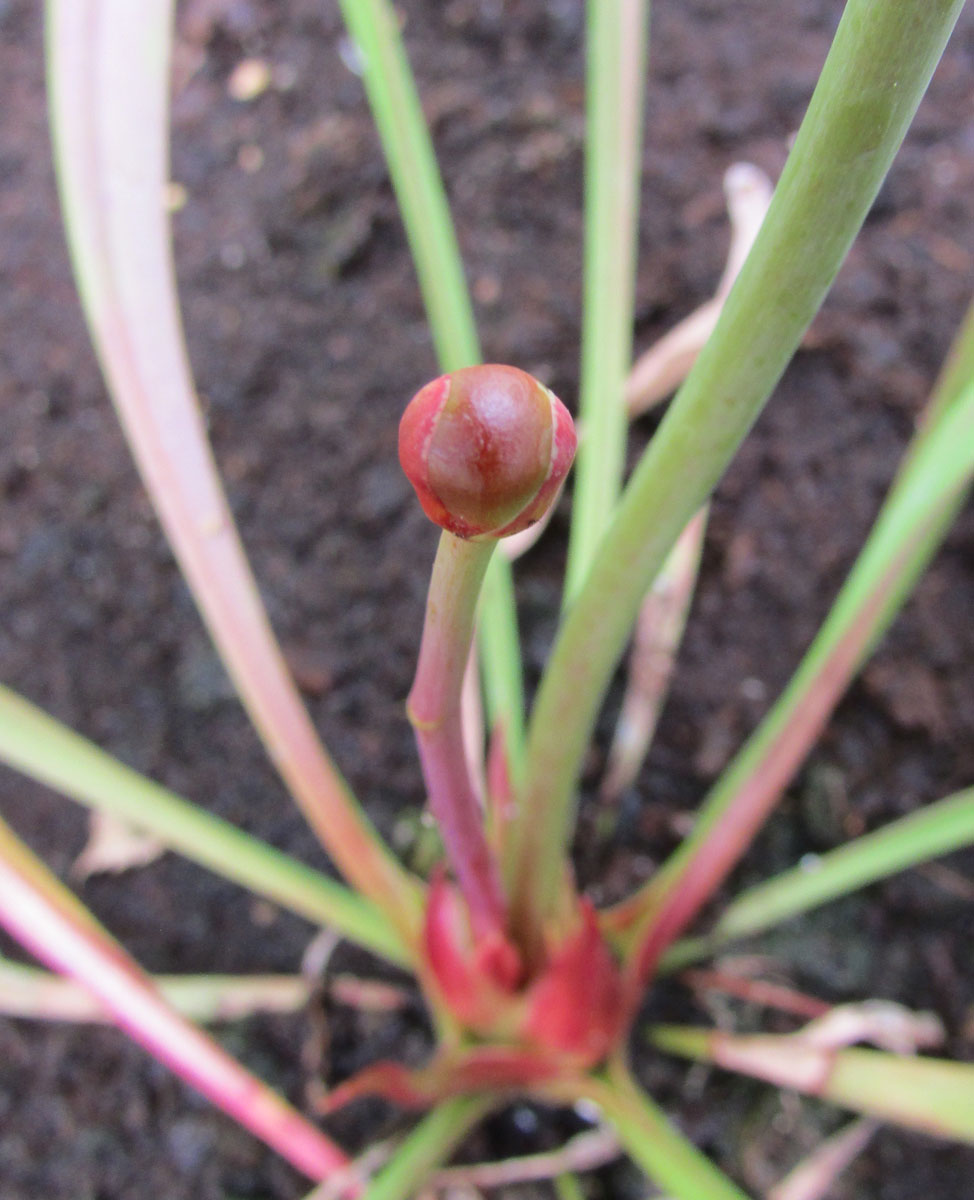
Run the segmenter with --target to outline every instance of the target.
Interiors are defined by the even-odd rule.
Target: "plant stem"
[[[305,817],[346,878],[381,909],[406,940],[417,935],[420,919],[418,886],[385,846],[321,744],[276,642],[247,561],[212,456],[187,357],[178,307],[168,220],[159,199],[168,176],[168,62],[172,36],[172,0],[48,0],[47,49],[56,169],[72,259],[90,330],[116,409],[147,490],[206,625],[261,739]]]
[[[856,671],[899,610],[942,539],[974,477],[974,379],[916,439],[855,564],[819,632],[781,697],[710,791],[691,834],[645,887],[608,918],[610,926],[622,918],[639,922],[636,980],[644,980],[655,968],[665,948],[682,931],[740,857],[808,753]]]
[[[407,1200],[417,1194],[429,1174],[448,1157],[469,1131],[490,1109],[497,1101],[477,1096],[467,1096],[444,1101],[435,1107],[407,1136],[394,1152],[386,1164],[361,1194],[361,1200]],[[333,1194],[327,1183],[308,1195],[304,1200],[329,1200]]]
[[[933,392],[918,421],[918,427],[907,456],[898,473],[902,478],[925,440],[938,425],[948,409],[961,400],[974,379],[974,302],[969,307],[955,337],[936,381]]]
[[[446,195],[416,86],[399,32],[395,10],[387,0],[339,0],[344,20],[363,57],[363,78],[397,198],[416,270],[440,367],[445,374],[480,362],[482,358],[470,297]],[[490,724],[503,721],[515,761],[520,760],[524,724],[521,661],[510,564],[497,555],[490,567],[480,615],[479,643]]]
[[[714,333],[674,401],[624,493],[585,582],[565,616],[534,706],[528,737],[525,783],[517,826],[515,920],[538,928],[552,906],[573,823],[574,792],[597,712],[645,593],[681,530],[716,483],[769,396],[826,293],[886,173],[962,7],[962,0],[902,0],[896,5],[850,0],[795,144],[754,247],[727,300]]]
[[[615,1134],[608,1127],[597,1127],[574,1135],[558,1148],[500,1160],[441,1168],[429,1179],[432,1187],[446,1190],[465,1186],[482,1189],[507,1187],[517,1184],[552,1179],[558,1192],[558,1180],[572,1180],[578,1188],[576,1172],[596,1170],[620,1156],[622,1152]],[[559,1200],[575,1200],[583,1193],[571,1191],[571,1184],[567,1184],[564,1197],[559,1191]]]
[[[674,545],[642,603],[637,620],[628,667],[628,679],[608,756],[608,764],[600,786],[602,803],[613,803],[634,783],[650,746],[666,699],[694,595],[710,507],[705,505],[691,520]]]
[[[444,1101],[431,1111],[408,1136],[389,1162],[372,1182],[365,1194],[366,1200],[407,1200],[433,1169],[444,1161],[459,1144],[467,1133],[490,1111],[496,1100],[479,1096],[467,1096]]]
[[[485,571],[496,546],[496,540],[463,540],[444,530],[440,540],[430,583],[416,675],[406,706],[414,728],[431,810],[441,831],[448,856],[470,911],[475,935],[504,930],[506,911],[499,870],[486,836],[483,807],[473,785],[464,748],[460,708],[462,686],[472,640],[476,606]]]
[[[565,588],[566,602],[570,602],[586,576],[621,489],[628,421],[624,392],[632,357],[634,292],[641,160],[641,140],[649,19],[649,0],[588,0],[587,128],[586,133],[584,288],[579,416],[586,431],[576,460],[572,518]]]
[[[525,726],[524,721],[524,695],[512,566],[499,552],[492,556],[485,574],[478,614],[477,637],[486,708],[489,717],[491,734],[500,725],[503,729],[505,753],[514,780],[518,780],[523,769]]]
[[[211,1023],[235,1020],[260,1012],[290,1013],[301,1009],[308,1001],[310,985],[299,976],[178,975],[153,977],[151,981],[177,1013],[195,1022]],[[33,1019],[78,1022],[103,1022],[112,1019],[104,1008],[86,989],[72,981],[45,971],[12,962],[0,956],[0,1010],[4,1015]]]
[[[585,1192],[576,1174],[572,1173],[562,1173],[552,1178],[552,1184],[557,1200],[585,1200]]]
[[[406,946],[396,930],[371,903],[335,881],[182,798],[130,768],[0,684],[0,758],[13,767],[94,810],[109,813],[154,836],[166,845],[210,870],[278,903],[317,924],[329,926],[388,960],[404,966],[410,961]]]
[[[833,1185],[839,1177],[865,1149],[880,1127],[880,1122],[871,1118],[857,1118],[820,1143],[783,1178],[766,1193],[766,1200],[818,1200],[829,1195]]]
[[[618,1135],[625,1151],[660,1189],[680,1200],[748,1200],[746,1195],[690,1142],[674,1128],[645,1092],[639,1087],[620,1063],[613,1063],[609,1071],[583,1080],[545,1087],[545,1095],[572,1102],[583,1099],[596,1103]]]
[[[345,1166],[348,1160],[340,1150],[283,1099],[223,1051],[213,1039],[175,1012],[140,968],[66,887],[37,859],[4,822],[0,821],[0,924],[47,965],[81,982],[127,1034],[310,1178],[320,1179]]]
[[[481,355],[474,317],[454,227],[433,146],[392,5],[385,0],[339,0],[344,21],[361,54],[363,80],[387,162],[416,269],[437,357],[445,374],[480,362]]]
[[[733,900],[707,935],[674,943],[661,960],[660,971],[671,972],[708,956],[732,941],[757,934],[799,914],[937,856],[974,844],[974,787],[930,805],[815,859],[813,866],[800,865],[746,891]]]
[[[938,1136],[974,1144],[974,1065],[925,1057],[903,1056],[870,1049],[836,1049],[814,1045],[803,1039],[801,1033],[785,1035],[736,1035],[690,1027],[660,1025],[651,1031],[652,1042],[665,1052],[719,1065],[724,1069],[760,1078],[783,1088],[790,1088],[863,1113]]]

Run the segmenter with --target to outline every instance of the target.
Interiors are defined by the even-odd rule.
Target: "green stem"
[[[676,942],[661,961],[661,971],[672,971],[711,955],[729,942],[757,934],[795,916],[910,867],[974,843],[974,787],[926,807],[815,859],[813,866],[800,865],[742,893],[727,908],[708,935]]]
[[[572,1173],[562,1173],[554,1178],[552,1182],[557,1200],[585,1200],[585,1191],[577,1176]]]
[[[546,1094],[555,1098],[574,1101],[584,1098],[597,1104],[617,1134],[628,1155],[663,1191],[679,1200],[749,1200],[746,1195],[669,1122],[667,1118],[620,1064],[616,1063],[605,1073],[579,1081],[572,1081],[545,1089]]]
[[[0,760],[94,810],[106,812],[146,832],[193,861],[321,925],[329,926],[394,963],[407,966],[411,958],[398,932],[370,902],[336,882],[140,775],[0,684]]]
[[[711,790],[701,808],[692,833],[656,874],[637,892],[606,915],[607,928],[620,929],[637,924],[646,932],[643,971],[652,969],[667,944],[686,925],[744,850],[811,748],[849,682],[909,594],[962,505],[974,468],[974,373],[964,389],[957,371],[951,371],[941,379],[867,540],[828,615],[785,690]],[[974,309],[955,340],[952,362],[966,362],[974,321]]]
[[[478,617],[477,634],[486,706],[492,732],[498,721],[503,725],[505,750],[511,773],[515,781],[520,778],[523,767],[525,727],[524,722],[524,689],[520,655],[513,575],[510,563],[499,552],[491,559],[484,580]]]
[[[872,1049],[823,1047],[799,1033],[786,1035],[736,1035],[691,1027],[657,1026],[649,1033],[654,1044],[665,1052],[718,1065],[727,1070],[754,1076],[783,1088],[793,1089],[844,1107],[940,1137],[955,1139],[974,1145],[974,1065],[924,1057],[898,1055]]]
[[[302,1008],[308,1003],[310,984],[297,975],[263,976],[204,975],[156,976],[152,977],[153,984],[172,1008],[182,1016],[196,1023],[215,1023],[240,1019],[258,1012],[292,1013]],[[81,986],[56,974],[11,962],[0,955],[0,1012],[8,1016],[39,1020],[79,1022],[104,1022],[111,1019],[105,1009]]]
[[[435,154],[392,5],[386,0],[339,0],[345,23],[362,54],[365,86],[395,190],[416,270],[440,367],[446,373],[481,362],[482,356],[459,248]],[[480,651],[490,723],[502,721],[519,758],[524,725],[520,651],[510,564],[497,555],[491,567],[481,609]]]
[[[632,360],[633,314],[641,158],[641,138],[649,21],[649,0],[588,0],[587,124],[585,186],[585,251],[580,396],[580,417],[586,432],[577,457],[565,592],[570,601],[584,580],[618,498],[622,480],[628,420],[623,391]]]
[[[386,1165],[361,1193],[361,1200],[407,1200],[418,1193],[429,1174],[446,1159],[472,1128],[490,1109],[494,1101],[476,1095],[447,1100],[435,1107],[405,1138]],[[327,1183],[307,1196],[305,1200],[324,1200],[334,1193]]]
[[[445,373],[480,362],[481,353],[458,245],[436,157],[392,5],[385,0],[340,0],[344,21],[361,54],[364,82],[387,162],[416,269],[437,356]]]
[[[892,161],[962,6],[962,0],[902,0],[896,5],[850,0],[795,144],[759,236],[727,300],[717,326],[627,486],[586,581],[566,615],[538,694],[529,729],[523,805],[517,828],[517,919],[538,927],[557,896],[557,884],[573,824],[575,787],[601,702],[644,595],[684,525],[709,494],[769,396],[826,293]]]
[[[974,378],[974,302],[969,307],[954,339],[936,382],[931,396],[920,417],[918,431],[914,438],[906,460],[900,467],[899,476],[903,476],[922,445],[950,408],[961,399]]]

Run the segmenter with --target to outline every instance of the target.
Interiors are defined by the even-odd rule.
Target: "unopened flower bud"
[[[416,394],[404,413],[399,430],[399,459],[429,518],[460,538],[500,537],[519,532],[538,520],[552,503],[575,455],[576,441],[572,420],[564,405],[535,378],[516,368],[498,364],[465,368],[431,381]]]

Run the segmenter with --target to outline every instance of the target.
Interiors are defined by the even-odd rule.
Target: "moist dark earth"
[[[188,342],[220,466],[270,612],[321,733],[358,794],[403,855],[415,861],[422,785],[404,713],[435,537],[397,468],[396,425],[406,399],[437,370],[402,229],[335,0],[190,0],[180,6],[174,86],[172,177],[186,192],[174,229]],[[869,220],[809,338],[717,492],[699,586],[675,684],[652,753],[614,827],[584,808],[580,876],[598,896],[617,895],[653,870],[715,775],[773,699],[813,634],[867,530],[971,293],[974,274],[974,15],[968,9]],[[60,231],[46,129],[39,6],[26,0],[0,2],[0,403],[0,679],[140,770],[318,867],[326,861],[271,770],[217,663],[132,468],[84,332]],[[583,135],[582,0],[410,0],[398,5],[456,217],[487,358],[530,369],[574,407],[577,395]],[[727,244],[720,178],[733,161],[753,161],[777,177],[842,9],[835,0],[657,2],[654,6],[637,283],[636,348],[643,349],[713,292]],[[4,1200],[293,1199],[307,1190],[297,1175],[112,1030],[0,1021],[0,1196]],[[911,603],[847,698],[733,883],[749,883],[974,781],[974,511],[968,506]],[[746,947],[773,977],[832,1002],[878,996],[939,1013],[949,1031],[948,1054],[974,1059],[974,858],[963,854],[881,885]],[[313,930],[170,854],[144,869],[84,882],[82,897],[151,971],[294,972]],[[756,1196],[844,1119],[831,1109],[721,1074],[686,1069],[637,1047],[641,1075],[683,1128]],[[379,1055],[423,1056],[427,1035],[420,1007],[383,1018],[318,1008],[291,1018],[256,1018],[219,1030],[222,1043],[301,1105],[320,1072],[335,1081]],[[830,1194],[836,1200],[970,1197],[974,1151],[885,1129]],[[84,843],[86,816],[71,804],[2,769],[0,806],[17,831],[63,876]],[[566,530],[564,504],[548,536],[517,570],[529,683],[536,681],[553,633]],[[581,1121],[520,1106],[488,1122],[463,1151],[473,1159],[552,1146]],[[748,1006],[707,1003],[674,981],[651,1001],[671,1017],[792,1028]],[[353,1150],[405,1126],[402,1114],[365,1104],[333,1126]],[[633,1170],[616,1164],[585,1179],[590,1197],[646,1195]],[[271,86],[249,102],[228,93],[233,68],[252,57],[269,65]],[[378,965],[343,948],[337,967],[373,975]],[[609,721],[591,755],[587,787],[598,781]],[[633,432],[633,454],[652,432],[647,420]],[[504,1195],[548,1195],[541,1184]]]

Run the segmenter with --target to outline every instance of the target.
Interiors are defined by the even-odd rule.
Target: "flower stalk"
[[[431,809],[441,829],[447,854],[469,909],[474,938],[480,940],[507,932],[507,910],[499,867],[487,837],[483,800],[474,781],[464,743],[461,700],[481,586],[498,538],[523,530],[542,517],[556,497],[574,456],[576,440],[570,416],[555,396],[525,372],[508,366],[491,365],[462,369],[434,380],[419,391],[404,412],[399,431],[399,459],[428,517],[444,529],[432,573],[416,676],[406,707],[415,732]]]
[[[469,907],[475,935],[481,936],[503,929],[507,918],[499,869],[487,841],[481,799],[476,793],[463,743],[460,700],[473,634],[477,600],[495,542],[466,541],[444,530],[440,540],[431,579],[416,676],[407,701],[407,712],[415,734],[431,811],[440,827],[447,853]]]

